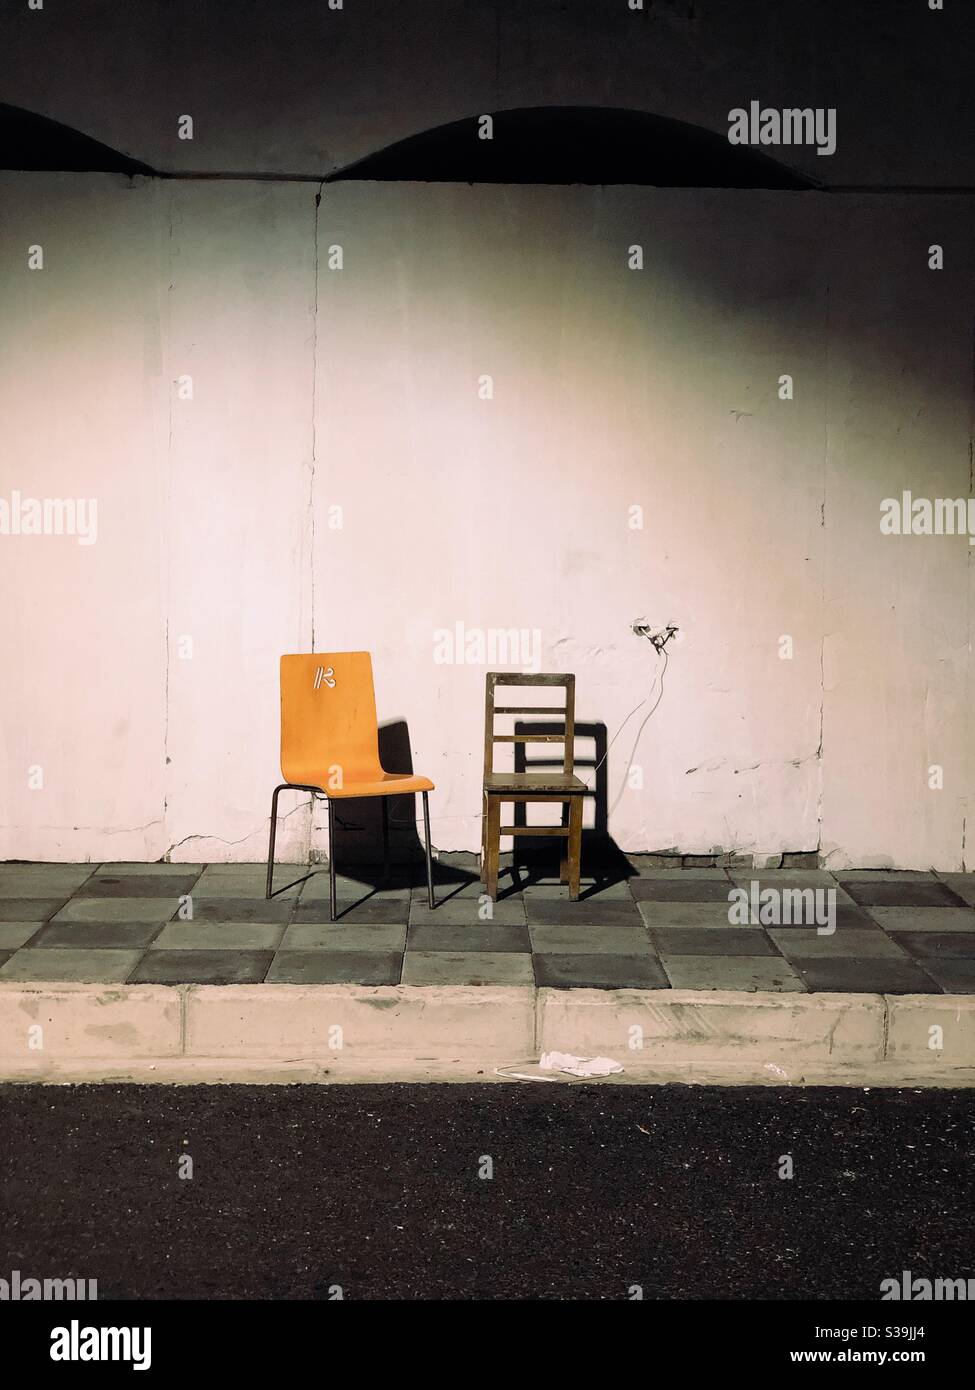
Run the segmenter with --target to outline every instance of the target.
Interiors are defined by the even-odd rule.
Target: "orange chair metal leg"
[[[428,904],[431,911],[436,907],[433,885],[430,822],[429,815],[428,794],[425,790],[422,794],[426,857],[426,866],[428,893]]]
[[[266,885],[266,899],[270,899],[272,895],[272,890],[276,833],[278,796],[281,790],[291,790],[309,792],[312,796],[323,795],[322,789],[318,787],[304,784],[282,783],[275,788],[272,797],[270,824],[268,862]]]
[[[272,795],[267,875],[266,886],[266,899],[270,899],[272,892],[273,871],[277,816],[277,807],[279,792],[284,789],[283,784],[275,788]]]
[[[328,842],[330,893],[330,921],[335,921],[337,908],[336,897],[336,875],[334,803],[329,797],[328,802]]]

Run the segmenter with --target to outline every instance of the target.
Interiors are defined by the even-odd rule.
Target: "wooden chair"
[[[488,672],[486,678],[481,874],[488,896],[495,901],[497,896],[501,835],[561,837],[566,841],[561,858],[560,880],[568,885],[572,901],[579,897],[583,797],[587,790],[586,784],[574,774],[575,682],[574,674],[546,673],[532,674]],[[494,772],[494,749],[497,743],[525,744],[539,742],[564,744],[563,772]],[[562,825],[555,827],[501,824],[501,803],[527,803],[554,802],[563,804]],[[564,715],[564,734],[496,734],[494,720],[497,715]],[[565,688],[564,706],[496,705],[495,694],[497,686]]]
[[[422,793],[428,899],[429,907],[434,909],[428,794],[435,784],[420,775],[387,772],[379,762],[378,729],[371,658],[368,652],[285,654],[280,662],[281,716],[281,769],[284,780],[272,794],[266,897],[271,898],[279,792],[296,789],[328,798],[330,921],[337,916],[334,801],[343,798],[381,797],[382,810],[384,874],[389,867],[388,797]]]

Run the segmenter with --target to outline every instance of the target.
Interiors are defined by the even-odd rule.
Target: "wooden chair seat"
[[[587,792],[587,786],[581,779],[572,774],[553,773],[487,773],[484,778],[484,791],[493,793],[510,792],[514,793],[553,794],[581,794]]]

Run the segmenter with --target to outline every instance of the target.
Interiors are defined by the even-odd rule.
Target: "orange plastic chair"
[[[434,909],[428,794],[435,786],[427,777],[384,771],[379,759],[378,728],[371,657],[368,652],[285,654],[280,661],[281,721],[281,771],[285,781],[275,788],[272,799],[266,897],[271,898],[278,797],[281,790],[301,790],[326,797],[328,805],[330,894],[330,920],[336,917],[334,802],[340,798],[382,797],[384,871],[388,872],[389,854],[388,808],[386,797],[422,792],[429,907]]]

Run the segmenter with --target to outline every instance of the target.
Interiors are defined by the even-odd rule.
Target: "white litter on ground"
[[[509,1067],[495,1068],[495,1074],[511,1079],[552,1082],[559,1080],[561,1076],[569,1076],[579,1079],[592,1079],[621,1073],[625,1070],[619,1062],[607,1057],[580,1057],[556,1051],[541,1054],[536,1071],[514,1071]]]
[[[558,1071],[585,1078],[611,1075],[624,1072],[624,1067],[613,1059],[599,1056],[590,1058],[577,1057],[573,1055],[556,1051],[541,1054],[539,1065],[541,1071]]]

